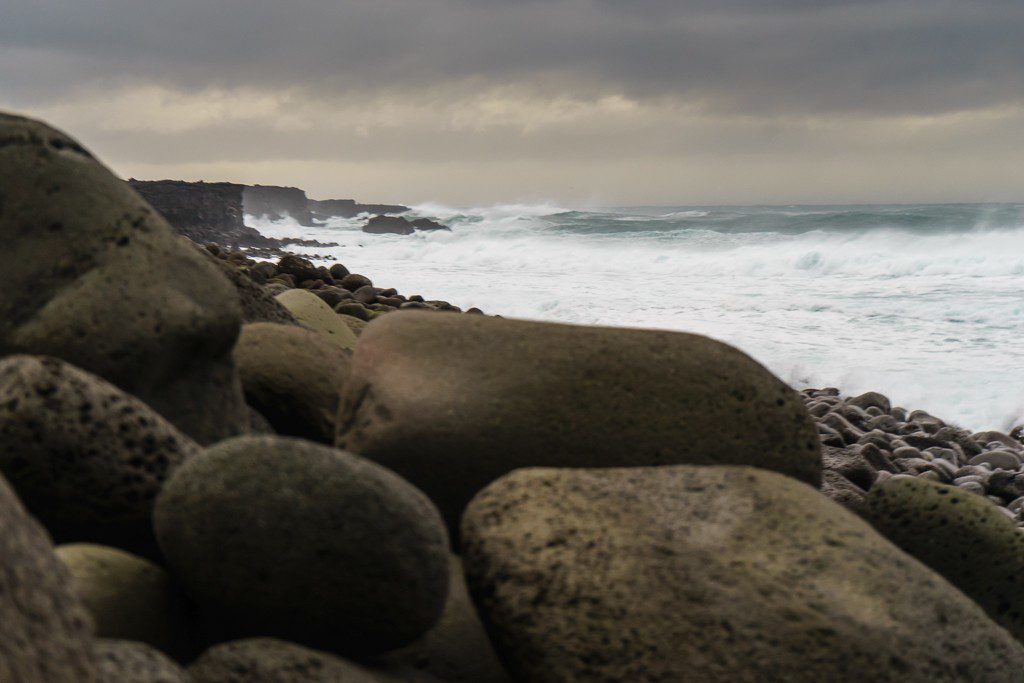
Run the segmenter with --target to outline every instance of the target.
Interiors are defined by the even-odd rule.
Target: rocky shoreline
[[[907,411],[876,392],[846,398],[835,388],[794,391],[742,351],[696,334],[516,321],[383,287],[337,263],[327,268],[290,253],[265,262],[239,250],[237,187],[212,184],[174,215],[182,238],[159,212],[72,138],[39,122],[0,113],[0,288],[0,618],[0,680],[33,683],[565,682],[570,681],[1019,681],[1024,670],[1024,449],[1019,431],[972,433],[920,411]],[[267,191],[262,198],[297,202],[298,194]]]

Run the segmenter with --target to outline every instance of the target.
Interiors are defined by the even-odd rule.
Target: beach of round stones
[[[972,433],[920,411],[907,412],[876,392],[844,398],[836,388],[794,391],[754,360],[727,344],[686,333],[563,325],[462,314],[450,303],[375,287],[368,277],[287,254],[275,263],[178,238],[159,215],[75,140],[41,122],[0,114],[0,395],[0,680],[33,683],[565,682],[570,681],[1021,681],[1024,662],[1024,535],[1018,530],[1024,493],[1021,433]]]

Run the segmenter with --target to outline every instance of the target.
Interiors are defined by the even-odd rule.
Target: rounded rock
[[[290,311],[302,325],[325,336],[344,349],[351,349],[355,346],[356,340],[355,336],[344,322],[339,320],[333,309],[324,302],[321,298],[309,291],[298,289],[291,289],[276,296],[277,301]]]
[[[25,504],[59,542],[90,541],[116,546],[151,555],[155,550],[151,519],[153,500],[170,471],[199,449],[197,445],[145,404],[101,379],[52,357],[12,356],[0,360],[0,469],[16,488]]]
[[[143,643],[126,640],[100,639],[94,643],[93,648],[102,683],[193,683],[186,671],[173,661],[157,650]]]
[[[355,455],[296,439],[272,437],[242,437],[222,442],[194,456],[169,479],[157,500],[155,523],[158,540],[172,570],[201,609],[204,624],[221,639],[265,634],[335,651],[367,653],[405,645],[432,627],[440,615],[447,588],[447,537],[438,513],[427,498],[397,475]]]
[[[161,567],[147,560],[114,548],[89,544],[69,544],[56,547],[57,556],[71,572],[73,589],[92,616],[98,637],[136,641],[145,643],[180,661],[195,655],[194,622],[190,606],[167,572]]]
[[[266,418],[277,433],[328,443],[333,443],[340,391],[348,376],[350,368],[350,354],[325,336],[304,328],[266,323],[244,325],[234,354],[247,402]]]

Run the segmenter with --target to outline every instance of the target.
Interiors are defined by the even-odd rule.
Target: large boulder
[[[511,683],[512,679],[498,659],[470,597],[463,572],[462,560],[457,556],[451,556],[448,599],[441,618],[434,627],[415,642],[403,648],[388,653],[381,660],[394,667],[405,667],[426,672],[448,683]]]
[[[235,352],[235,357],[247,402],[266,418],[277,433],[301,437],[326,443],[333,443],[340,391],[349,374],[351,354],[323,335],[301,327],[264,323],[244,325]]]
[[[1012,520],[986,498],[962,489],[912,477],[901,477],[888,480],[872,489],[865,499],[864,515],[876,529],[905,551],[942,575],[985,609],[989,616],[1020,640],[1024,640],[1024,535]]]
[[[146,643],[183,662],[196,654],[195,626],[191,610],[183,594],[163,568],[145,559],[114,548],[90,544],[69,544],[56,547],[56,554],[71,572],[73,589],[93,617],[98,637],[122,639]]]
[[[430,679],[412,674],[373,670],[330,654],[272,638],[254,638],[220,644],[209,649],[188,668],[192,683],[428,683]]]
[[[412,234],[416,231],[450,231],[448,227],[435,221],[425,218],[420,218],[411,220],[401,217],[378,215],[370,218],[361,231],[371,234],[392,234],[407,235]]]
[[[0,681],[23,683],[91,683],[99,680],[91,648],[93,635],[91,619],[71,589],[69,572],[55,556],[49,539],[43,529],[26,512],[5,480],[0,476]]]
[[[276,296],[276,300],[293,314],[296,319],[303,325],[323,335],[342,348],[349,350],[356,345],[356,336],[340,317],[332,308],[319,297],[307,290],[297,289],[290,289]]]
[[[57,541],[93,541],[151,554],[156,550],[151,521],[153,501],[168,472],[198,450],[198,446],[145,404],[105,381],[52,357],[12,356],[0,360],[0,470],[9,479],[30,511],[45,524]]]
[[[914,683],[1019,681],[1024,670],[1024,648],[947,581],[891,544],[862,520],[797,480],[757,468],[676,466],[660,468],[596,469],[525,469],[511,473],[482,491],[468,508],[463,521],[464,558],[469,585],[497,647],[517,678],[533,683],[606,681],[887,682]]]
[[[0,355],[25,353],[55,356],[106,379],[150,405],[186,433],[203,443],[245,432],[247,421],[245,406],[230,353],[239,331],[240,313],[236,292],[217,267],[176,237],[163,218],[76,141],[42,123],[0,113],[0,240],[4,246],[0,259]]]
[[[159,651],[143,643],[125,640],[99,639],[94,643],[93,650],[100,673],[100,682],[105,683],[193,683],[186,671]]]
[[[429,312],[402,311],[374,321],[361,335],[353,357],[352,372],[342,396],[336,443],[398,472],[433,498],[454,530],[462,509],[476,492],[507,471],[526,466],[586,467],[694,464],[746,464],[776,470],[818,485],[821,479],[820,447],[815,426],[796,393],[741,351],[705,337],[675,332],[573,326],[476,316],[437,315]]]
[[[211,637],[222,639],[259,635],[280,637],[323,649],[368,654],[405,645],[429,629],[439,619],[447,591],[447,537],[439,515],[427,497],[393,473],[354,455],[302,440],[276,437],[242,437],[219,443],[188,460],[167,482],[157,501],[155,522],[158,540],[174,573],[198,603]]]

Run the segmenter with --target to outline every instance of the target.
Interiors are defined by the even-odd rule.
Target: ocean
[[[269,237],[301,237],[340,243],[332,248],[295,248],[295,252],[327,255],[382,286],[504,316],[571,323],[683,330],[707,335],[739,347],[796,388],[834,386],[851,395],[874,389],[909,409],[922,409],[968,429],[1008,429],[1024,420],[1024,204],[966,205],[749,206],[577,208],[546,204],[459,208],[424,203],[412,214],[439,219],[453,230],[403,236],[362,234],[363,219],[336,219],[316,227],[302,227],[290,219],[274,222],[247,216],[247,222]]]

